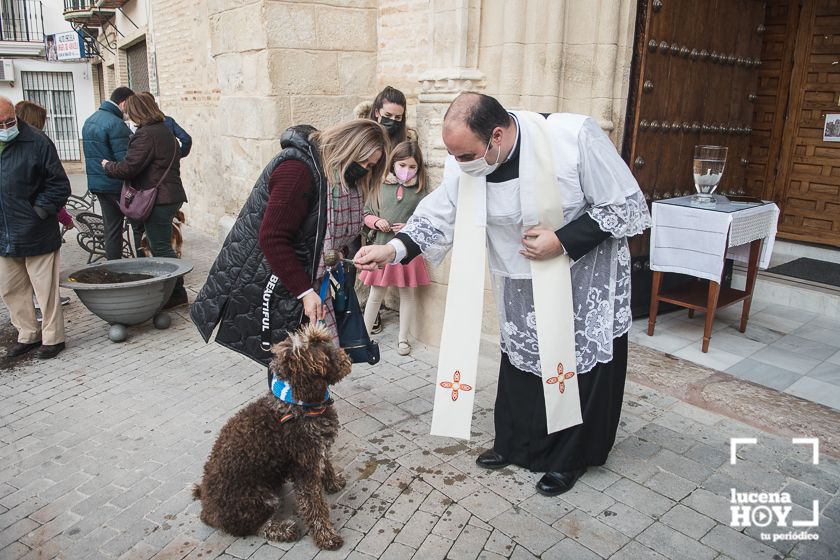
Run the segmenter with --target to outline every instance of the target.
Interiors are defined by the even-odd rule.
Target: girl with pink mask
[[[404,141],[395,146],[389,157],[389,173],[379,193],[378,199],[371,201],[366,205],[364,223],[370,229],[374,244],[386,244],[399,232],[424,196],[428,180],[419,146],[416,141]],[[399,289],[400,305],[400,324],[397,350],[400,355],[407,355],[412,351],[408,338],[408,332],[415,310],[415,287],[429,284],[429,278],[423,258],[415,258],[408,264],[387,264],[384,269],[361,272],[359,278],[366,285],[371,287],[364,315],[366,328],[370,332],[388,287],[393,286]]]

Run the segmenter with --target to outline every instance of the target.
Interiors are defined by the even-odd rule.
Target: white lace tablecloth
[[[717,210],[680,204],[676,198],[668,203],[653,203],[652,208],[652,221],[650,255],[650,268],[655,271],[680,273],[719,282],[726,257],[748,263],[750,241],[763,239],[759,267],[763,269],[769,265],[775,239],[779,209],[772,203],[736,209],[729,203],[720,204]]]

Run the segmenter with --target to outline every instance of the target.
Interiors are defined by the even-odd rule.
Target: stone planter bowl
[[[155,316],[155,327],[164,328],[169,326],[168,316],[162,315],[156,316],[172,294],[177,279],[192,270],[193,263],[179,259],[147,257],[149,258],[122,259],[82,266],[63,271],[60,275],[60,286],[73,290],[85,306],[97,316],[112,325],[109,337],[115,341],[125,340],[125,326],[141,324]],[[95,269],[105,269],[115,273],[152,274],[153,278],[121,283],[80,283],[69,279],[80,272]]]

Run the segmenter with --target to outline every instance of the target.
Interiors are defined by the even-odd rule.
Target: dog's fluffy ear
[[[271,351],[275,358],[271,362],[271,367],[274,372],[282,372],[287,373],[294,368],[300,353],[305,347],[306,342],[302,339],[301,332],[297,331],[292,333],[283,341],[272,346]]]
[[[352,366],[352,362],[346,352],[341,347],[335,347],[331,353],[331,362],[330,383],[333,384],[338,382],[346,376],[350,374]]]

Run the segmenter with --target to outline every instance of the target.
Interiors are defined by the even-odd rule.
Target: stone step
[[[840,323],[840,287],[766,272],[761,270],[757,277],[754,292],[754,302],[783,305],[823,315],[830,318],[836,318]],[[746,279],[746,267],[736,264],[733,271],[732,287],[742,289]]]
[[[769,303],[789,306],[840,320],[840,287],[772,273],[762,270],[757,277],[753,300],[757,303]],[[826,246],[776,239],[771,260],[771,267],[792,261],[804,257],[829,262],[840,263],[840,249]],[[746,277],[746,266],[740,262],[734,265],[732,287],[743,288]]]

